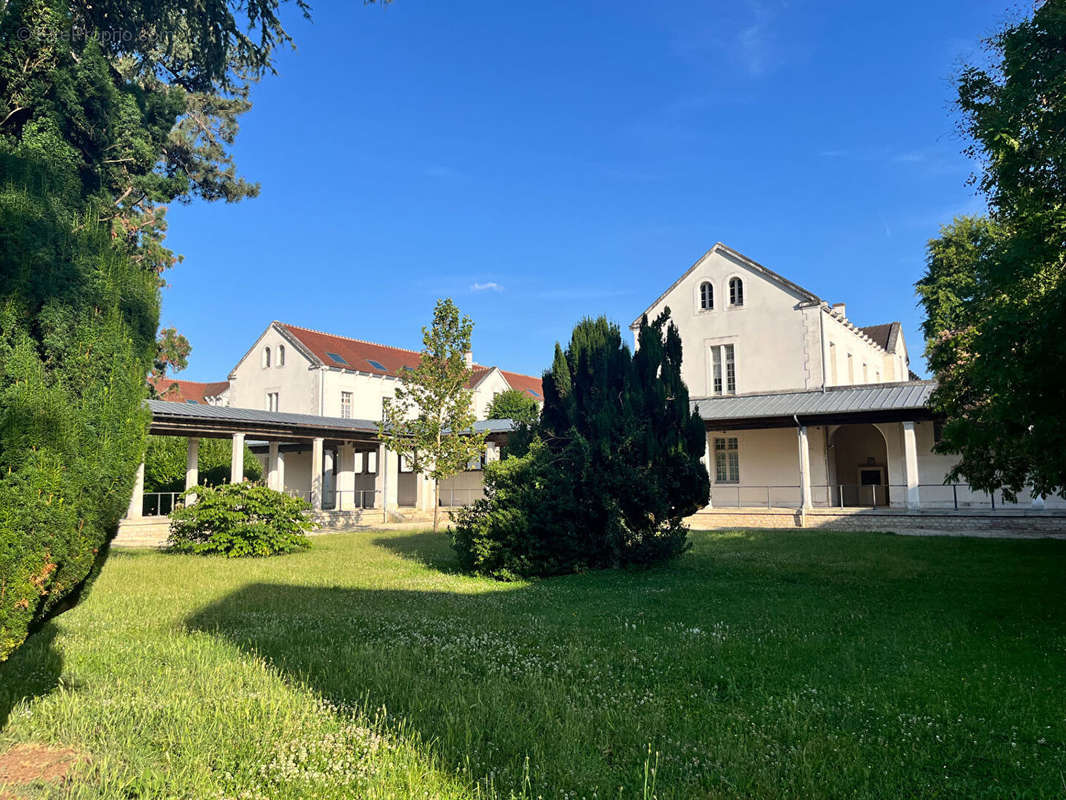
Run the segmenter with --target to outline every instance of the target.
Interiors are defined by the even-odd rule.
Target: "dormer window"
[[[700,286],[700,308],[705,311],[713,309],[713,285],[709,282],[703,282]]]
[[[279,345],[277,349],[277,367],[285,367],[285,348],[283,345]]]
[[[734,277],[729,280],[729,285],[730,305],[735,306],[744,306],[744,292],[742,280],[738,277]]]
[[[269,347],[264,347],[262,354],[262,366],[265,368],[269,368],[271,365],[271,351]]]

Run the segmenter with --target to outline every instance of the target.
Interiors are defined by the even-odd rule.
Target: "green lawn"
[[[542,797],[546,798],[833,797],[1053,797],[1066,793],[1066,542],[934,539],[819,532],[693,534],[694,549],[673,565],[645,572],[614,572],[507,585],[458,575],[444,535],[373,532],[316,538],[312,551],[273,559],[241,562],[140,552],[115,552],[85,603],[50,624],[0,669],[0,750],[19,740],[72,745],[90,755],[73,783],[40,795],[119,798]]]

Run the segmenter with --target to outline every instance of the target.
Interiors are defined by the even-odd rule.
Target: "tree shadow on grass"
[[[31,636],[4,662],[0,664],[0,733],[5,728],[12,711],[19,703],[49,694],[59,685],[63,667],[63,658],[53,645],[58,633],[55,623],[49,622]]]
[[[427,531],[414,534],[381,535],[373,539],[373,544],[381,547],[406,560],[413,561],[445,574],[456,574],[461,572],[457,556],[451,546],[450,534],[446,531],[435,532]]]

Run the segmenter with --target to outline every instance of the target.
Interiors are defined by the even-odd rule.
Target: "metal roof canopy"
[[[211,438],[227,438],[237,433],[268,440],[298,441],[319,438],[341,441],[378,444],[378,423],[372,420],[354,419],[269,411],[243,408],[148,400],[147,404],[152,414],[152,420],[149,432],[153,434]],[[473,430],[487,433],[490,439],[502,438],[514,428],[512,420],[485,420],[476,422]]]
[[[709,430],[729,430],[786,427],[795,427],[797,418],[802,425],[819,425],[932,420],[934,416],[927,406],[929,397],[936,385],[934,381],[910,381],[896,383],[833,387],[824,389],[704,398],[691,401]]]

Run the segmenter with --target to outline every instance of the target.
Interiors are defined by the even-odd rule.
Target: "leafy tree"
[[[173,388],[175,384],[165,382],[168,371],[176,372],[185,369],[188,364],[188,357],[191,351],[191,346],[186,337],[178,333],[176,329],[172,327],[160,329],[157,336],[156,353],[149,376],[148,387],[151,396],[164,396],[168,390]],[[157,392],[157,385],[162,389]]]
[[[490,403],[487,412],[487,418],[492,419],[509,419],[518,424],[533,425],[539,416],[539,407],[536,401],[528,394],[514,389],[509,389],[496,395]]]
[[[432,326],[423,329],[423,347],[419,364],[415,369],[402,371],[395,397],[386,400],[378,433],[388,449],[408,459],[418,471],[434,480],[434,505],[433,530],[438,531],[439,482],[461,471],[469,462],[481,456],[486,435],[473,432],[476,417],[472,403],[473,392],[468,386],[472,371],[465,364],[465,354],[471,350],[472,320],[461,313],[449,298],[436,303]]]
[[[177,507],[170,515],[171,529],[167,545],[170,551],[202,555],[219,554],[229,557],[268,556],[293,552],[311,546],[306,534],[313,526],[310,503],[257,484],[244,482],[213,487],[198,487],[188,493],[196,495],[196,504]]]
[[[102,561],[127,501],[146,438],[145,381],[155,358],[161,276],[178,258],[164,246],[166,203],[200,198],[235,200],[255,194],[256,187],[236,175],[229,153],[251,82],[270,69],[272,49],[289,41],[277,17],[278,0],[188,6],[175,0],[103,0],[89,4],[56,0],[7,0],[0,18],[0,659],[6,658],[34,627],[75,601]]]
[[[947,418],[938,451],[961,456],[950,478],[962,478],[981,490],[1001,489],[1009,499],[1026,487],[1043,496],[1066,491],[1066,420],[1061,413],[1066,386],[1066,150],[1066,5],[1052,1],[986,41],[992,66],[964,68],[958,82],[958,106],[962,113],[962,129],[972,142],[967,152],[980,162],[977,184],[989,201],[989,219],[958,219],[929,244],[926,274],[917,286],[926,314],[927,355],[939,382],[930,405]]]
[[[185,477],[187,445],[183,437],[149,435],[144,460],[145,465],[144,486],[147,492],[180,492],[185,490]],[[200,485],[217,486],[229,481],[232,442],[227,439],[204,438],[200,441],[198,457]],[[250,481],[260,481],[263,473],[262,464],[246,444],[244,450],[244,475]]]
[[[680,554],[687,547],[687,530],[681,520],[708,503],[709,478],[702,462],[706,432],[698,414],[690,410],[688,391],[681,379],[682,342],[666,311],[652,323],[642,319],[636,355],[622,343],[619,328],[603,318],[586,320],[575,327],[567,351],[557,345],[552,369],[544,375],[545,405],[528,452],[486,467],[486,497],[457,513],[453,544],[465,568],[502,578],[524,575],[550,575],[603,567],[654,563]]]

